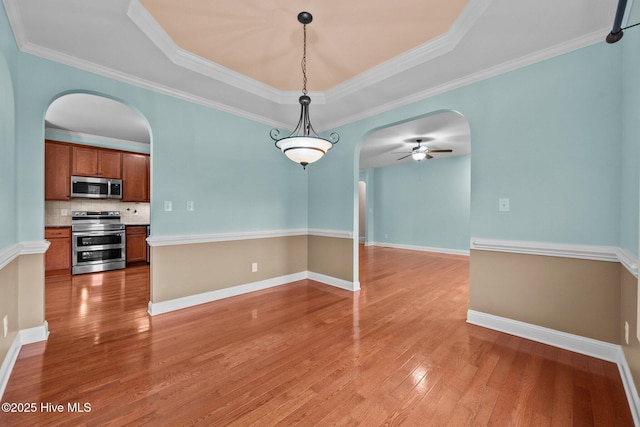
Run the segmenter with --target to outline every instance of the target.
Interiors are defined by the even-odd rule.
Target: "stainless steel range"
[[[120,211],[72,211],[72,274],[79,274],[118,269],[126,268],[126,240],[125,225],[120,222]]]

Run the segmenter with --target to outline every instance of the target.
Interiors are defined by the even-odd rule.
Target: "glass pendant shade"
[[[332,147],[332,143],[324,139],[310,136],[291,136],[277,141],[275,145],[291,160],[304,166],[305,166],[318,160]]]
[[[417,161],[420,161],[426,158],[426,153],[427,152],[423,151],[414,150],[411,155],[412,155],[412,158]]]

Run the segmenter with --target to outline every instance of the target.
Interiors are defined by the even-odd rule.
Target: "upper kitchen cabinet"
[[[150,157],[144,154],[128,153],[122,153],[122,159],[123,201],[138,202],[150,202],[149,182]]]
[[[122,170],[121,166],[122,160],[122,155],[119,151],[83,146],[74,146],[72,149],[72,175],[120,179],[122,178]]]
[[[45,200],[70,200],[70,193],[71,148],[69,145],[46,140],[45,143]]]

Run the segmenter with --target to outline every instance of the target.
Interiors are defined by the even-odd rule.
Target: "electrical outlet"
[[[172,201],[164,201],[164,211],[167,212],[172,211]]]
[[[8,334],[9,323],[8,319],[8,315],[5,315],[3,318],[3,336],[6,338]]]
[[[253,272],[257,272],[258,270],[258,264],[257,262],[253,262],[251,266],[251,271]]]
[[[510,210],[510,199],[508,198],[499,198],[499,211],[502,212],[509,212]]]

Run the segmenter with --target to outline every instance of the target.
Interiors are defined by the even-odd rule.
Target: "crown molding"
[[[417,47],[399,55],[336,86],[327,91],[326,96],[328,103],[362,90],[373,84],[380,82],[408,69],[415,67],[454,50],[459,43],[477,20],[485,11],[493,0],[471,0],[463,10],[446,33]]]
[[[281,104],[284,92],[204,58],[179,47],[141,3],[137,0],[132,0],[127,11],[127,15],[131,20],[167,58],[177,65],[242,90]]]
[[[310,95],[316,104],[323,104],[352,94],[373,84],[391,77],[403,71],[426,62],[453,50],[476,21],[493,1],[491,0],[475,0],[468,3],[446,34],[423,44],[352,78],[323,93],[318,91]],[[179,47],[154,18],[138,0],[132,0],[126,14],[134,23],[174,64],[217,80],[241,90],[246,91],[274,102],[282,104],[297,104],[299,93],[279,90],[261,82],[241,74]]]
[[[446,34],[384,63],[324,92],[309,93],[315,105],[328,105],[357,91],[365,92],[367,87],[453,50],[490,5],[493,0],[471,0]],[[278,128],[288,128],[288,124],[280,122],[265,115],[253,113],[142,78],[28,42],[19,11],[19,0],[3,0],[16,41],[20,51],[123,82]],[[131,0],[126,14],[160,50],[175,64],[244,91],[281,105],[297,105],[300,93],[293,91],[281,91],[256,80],[247,77],[179,48],[146,10],[138,0]],[[419,101],[446,92],[465,86],[602,41],[603,35],[609,32],[610,28],[604,28],[560,44],[445,83],[389,102],[371,103],[372,108],[358,111],[354,114],[342,116],[335,120],[328,119],[322,128],[332,129]]]
[[[628,0],[625,12],[623,18],[622,23],[622,27],[625,27],[629,25],[629,21],[631,13],[631,11],[633,8],[634,0]]]
[[[25,44],[26,37],[25,35],[26,33],[22,25],[22,21],[19,10],[18,6],[18,0],[3,0],[4,7],[8,17],[10,26],[12,30],[18,48]]]
[[[276,127],[287,127],[287,125],[260,115],[250,113],[244,110],[233,107],[185,92],[154,82],[141,78],[107,67],[85,60],[37,45],[27,41],[18,47],[22,52],[30,54],[66,65],[129,84],[184,100],[190,102],[248,119],[254,121]]]
[[[326,127],[332,129],[370,117],[453,90],[479,82],[530,65],[586,47],[604,40],[602,35],[608,33],[610,29],[604,28],[588,34],[551,47],[480,71],[424,90],[390,102],[377,105],[369,109],[360,111],[356,114],[345,116],[338,120],[328,123]],[[332,101],[344,95],[332,93],[327,101]]]

